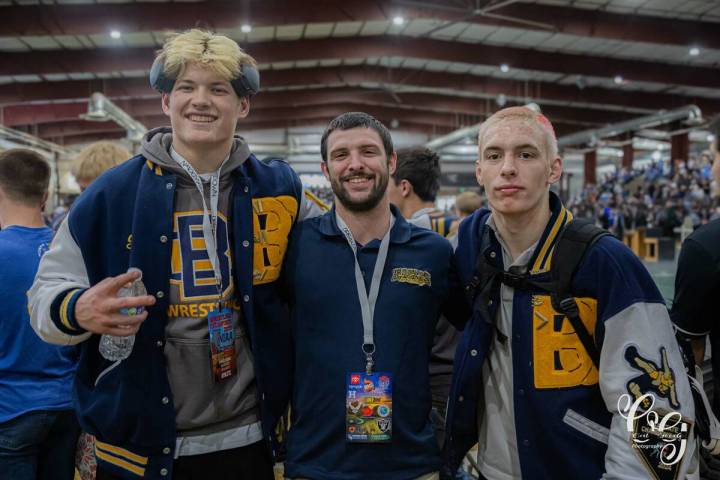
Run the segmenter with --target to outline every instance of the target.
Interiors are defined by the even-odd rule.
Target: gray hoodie
[[[235,298],[235,288],[232,274],[234,270],[228,233],[232,229],[226,222],[229,212],[233,182],[231,173],[250,156],[249,146],[237,135],[229,157],[222,167],[218,208],[218,253],[221,267],[224,305],[232,309],[235,328],[235,348],[238,373],[218,383],[213,376],[209,343],[207,313],[217,300],[217,294],[208,296],[208,289],[201,282],[210,272],[201,232],[196,229],[202,222],[203,205],[196,185],[170,154],[172,131],[168,128],[159,128],[148,133],[142,145],[141,154],[150,161],[178,176],[174,205],[172,260],[172,270],[165,352],[167,369],[175,406],[178,435],[187,437],[221,432],[259,422],[259,408],[252,357],[241,317],[240,307]],[[206,203],[210,209],[209,184],[204,189]]]

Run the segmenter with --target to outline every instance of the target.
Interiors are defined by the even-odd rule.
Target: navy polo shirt
[[[452,253],[450,244],[436,233],[408,224],[393,206],[396,221],[391,231],[389,251],[380,286],[374,317],[375,371],[393,373],[393,421],[391,442],[383,444],[348,443],[345,438],[345,413],[346,377],[349,372],[362,372],[365,367],[362,320],[355,279],[353,253],[336,224],[334,210],[299,224],[293,232],[284,267],[285,284],[290,302],[294,349],[294,379],[292,401],[292,424],[288,439],[285,473],[288,477],[335,480],[363,479],[408,480],[439,469],[440,458],[429,417],[431,406],[428,366],[436,323],[448,294],[448,277]],[[380,244],[378,239],[358,248],[358,260],[368,288]]]

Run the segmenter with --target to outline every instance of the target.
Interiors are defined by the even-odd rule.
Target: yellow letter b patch
[[[550,295],[535,295],[532,300],[533,306],[533,344],[534,378],[535,387],[539,389],[552,388],[568,388],[584,385],[595,385],[599,379],[598,372],[575,331],[567,318],[553,309]],[[597,300],[589,298],[576,298],[582,322],[590,333],[594,333],[597,318]]]

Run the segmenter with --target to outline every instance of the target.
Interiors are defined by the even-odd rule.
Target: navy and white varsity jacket
[[[80,197],[71,210],[67,222],[69,233],[60,241],[56,239],[29,295],[33,326],[40,336],[51,343],[80,344],[81,353],[74,390],[76,410],[83,429],[97,437],[99,451],[125,478],[171,478],[176,436],[175,410],[166,370],[164,351],[171,267],[174,200],[177,177],[141,156],[136,156],[100,177]],[[286,330],[288,310],[275,291],[290,231],[303,204],[302,186],[296,174],[283,161],[261,162],[251,154],[234,172],[230,208],[232,229],[228,234],[233,254],[235,293],[249,337],[261,407],[261,416],[266,439],[283,411],[292,381],[289,366],[290,336]],[[130,266],[141,268],[147,291],[158,299],[137,334],[133,351],[129,358],[115,365],[98,354],[99,335],[92,335],[79,327],[73,316],[75,302],[84,290],[106,278],[124,273]]]
[[[538,291],[514,290],[511,337],[512,364],[502,367],[512,369],[516,442],[523,479],[619,479],[678,478],[695,478],[688,473],[693,469],[695,445],[692,432],[688,431],[686,449],[681,461],[674,465],[663,465],[651,452],[637,446],[643,422],[632,423],[630,430],[619,410],[645,393],[653,394],[656,409],[680,412],[690,431],[694,417],[694,408],[681,357],[663,299],[645,268],[632,252],[615,238],[605,235],[588,251],[574,278],[572,292],[578,301],[583,322],[592,334],[601,355],[599,373],[568,321],[554,310],[548,294]],[[454,377],[449,402],[445,451],[446,475],[455,470],[470,447],[478,441],[478,403],[482,401],[482,369],[496,334],[495,325],[500,302],[498,285],[492,290],[485,311],[476,296],[456,353]],[[456,258],[461,287],[468,287],[473,279],[477,255],[485,255],[488,262],[502,269],[502,248],[491,230],[488,244],[481,243],[490,212],[483,208],[461,223]],[[558,197],[551,192],[550,203],[552,216],[529,263],[530,280],[549,280],[553,250],[559,233],[572,216],[562,205]]]

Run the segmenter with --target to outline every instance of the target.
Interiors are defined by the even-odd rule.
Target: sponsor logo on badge
[[[365,392],[372,392],[375,388],[375,386],[373,382],[369,379],[365,379],[364,382],[363,388]]]
[[[351,377],[351,384],[354,385],[359,385],[360,383],[360,375],[354,374],[352,374]]]
[[[377,425],[380,431],[384,433],[389,431],[391,424],[391,423],[390,419],[385,418],[381,418],[377,420]]]
[[[390,414],[390,409],[385,405],[379,405],[377,408],[377,412],[380,417],[386,417]]]

